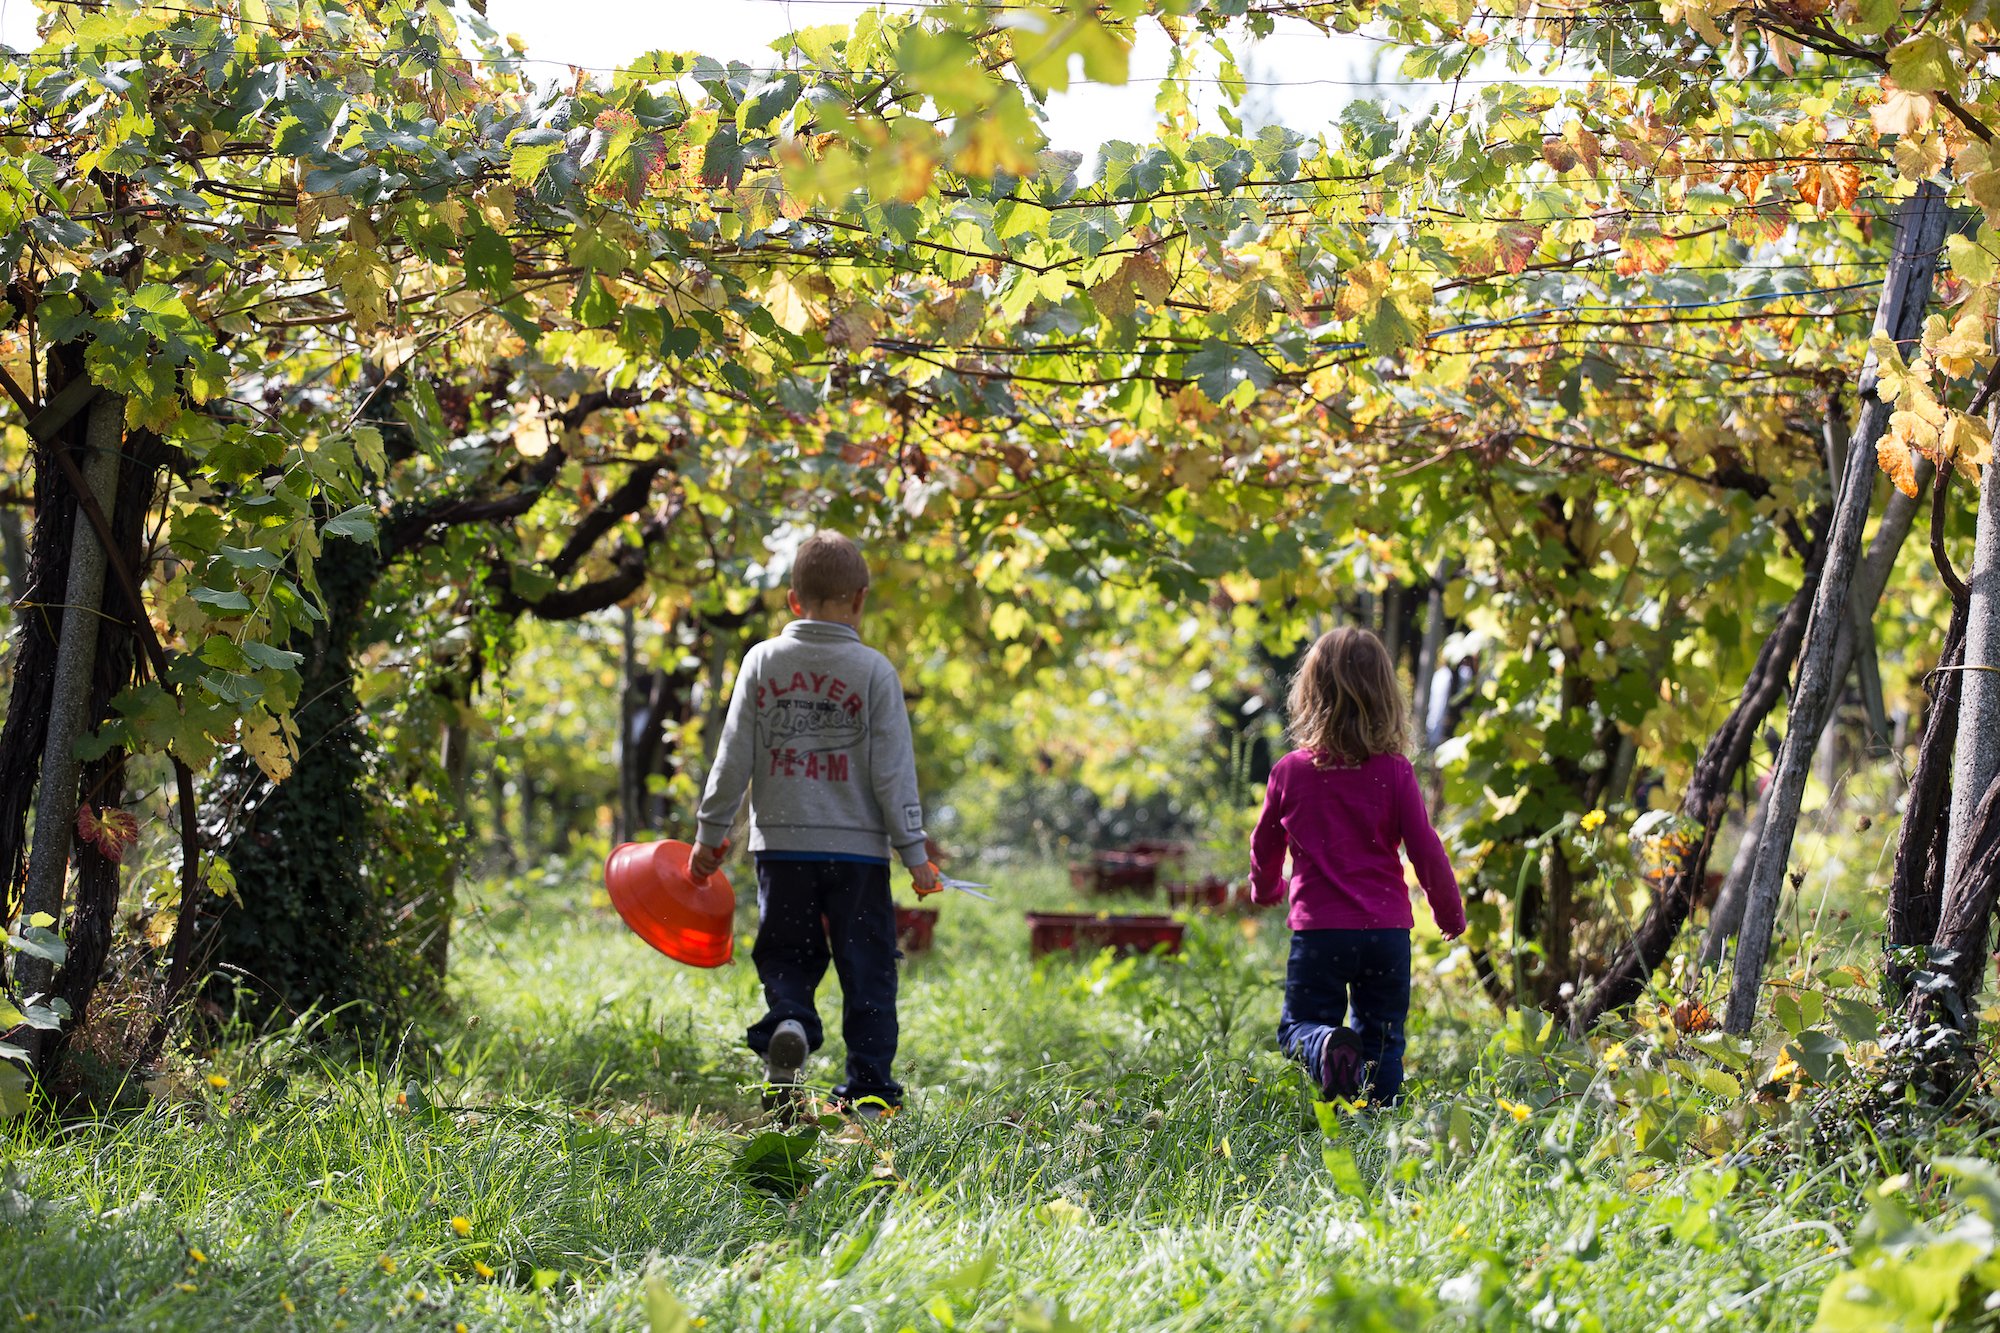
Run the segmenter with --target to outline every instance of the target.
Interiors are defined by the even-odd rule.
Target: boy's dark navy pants
[[[769,859],[760,856],[757,861],[759,926],[752,956],[765,992],[768,1013],[748,1030],[748,1045],[762,1056],[779,1024],[789,1019],[802,1023],[813,1051],[822,1045],[823,1031],[814,996],[831,961],[843,993],[842,1031],[847,1049],[846,1082],[834,1090],[836,1097],[854,1100],[873,1097],[898,1106],[903,1091],[890,1072],[898,1042],[897,995],[899,950],[888,865],[862,861]]]
[[[1411,987],[1410,931],[1406,929],[1301,930],[1293,933],[1278,1035],[1281,1050],[1317,1075],[1320,1055],[1332,1030],[1346,1022],[1359,1037],[1362,1059],[1369,1067],[1362,1091],[1368,1100],[1385,1105],[1397,1097],[1402,1083],[1405,1030]]]

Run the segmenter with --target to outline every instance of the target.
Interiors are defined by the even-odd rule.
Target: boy
[[[883,655],[861,644],[859,629],[871,576],[859,550],[843,535],[819,532],[801,545],[793,561],[788,604],[795,618],[779,636],[754,646],[742,661],[699,815],[693,874],[703,877],[721,864],[728,830],[748,788],[751,807],[751,848],[757,863],[759,927],[752,955],[766,995],[767,1014],[748,1030],[748,1045],[764,1057],[770,1085],[797,1084],[809,1053],[823,1042],[814,996],[831,960],[841,981],[847,1080],[833,1091],[838,1102],[868,1116],[899,1106],[902,1090],[890,1072],[898,1041],[896,921],[890,893],[890,852],[907,866],[919,898],[940,890],[929,861],[908,718],[898,674]]]

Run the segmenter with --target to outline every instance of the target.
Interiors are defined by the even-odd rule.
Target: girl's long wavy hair
[[[1377,754],[1406,753],[1408,740],[1408,711],[1391,659],[1380,639],[1368,629],[1346,626],[1324,633],[1311,647],[1292,681],[1289,697],[1288,733],[1294,746],[1311,752],[1319,765],[1359,763]]]

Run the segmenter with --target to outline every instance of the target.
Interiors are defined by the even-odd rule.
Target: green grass
[[[1281,920],[1196,919],[1185,960],[1029,960],[1019,908],[1068,898],[1054,873],[998,874],[1002,906],[946,895],[936,951],[906,965],[902,1011],[907,1113],[869,1133],[850,1126],[813,1144],[796,1197],[760,1190],[735,1169],[747,1135],[763,1128],[741,1030],[758,1012],[749,960],[711,973],[677,968],[627,936],[581,871],[483,887],[459,924],[451,1016],[339,1056],[292,1031],[224,1047],[177,1076],[178,1094],[116,1117],[18,1125],[0,1156],[0,1318],[44,1328],[644,1328],[647,1285],[657,1279],[711,1329],[1802,1328],[1838,1262],[1861,1184],[1892,1163],[1766,1148],[1731,1167],[1693,1152],[1673,1163],[1639,1159],[1596,1097],[1558,1098],[1519,1125],[1496,1099],[1539,1097],[1487,1048],[1500,1021],[1464,980],[1434,977],[1435,941],[1420,951],[1408,1105],[1320,1129],[1300,1077],[1271,1050],[1285,946]],[[826,1085],[838,1078],[840,1047],[831,1039],[811,1071]]]

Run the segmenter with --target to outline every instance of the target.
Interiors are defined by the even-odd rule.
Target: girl
[[[1389,1104],[1397,1098],[1403,1075],[1404,1030],[1410,995],[1412,909],[1398,848],[1406,848],[1442,934],[1453,939],[1465,929],[1464,907],[1445,850],[1430,824],[1412,765],[1405,755],[1406,708],[1388,653],[1373,632],[1345,626],[1319,637],[1296,675],[1289,698],[1289,735],[1296,748],[1272,768],[1264,806],[1252,839],[1252,900],[1273,905],[1289,889],[1292,942],[1278,1036],[1284,1054],[1303,1063],[1326,1097]],[[1282,877],[1287,849],[1292,875]]]

